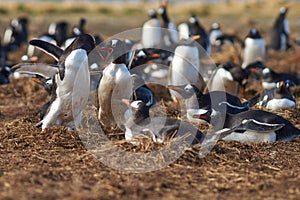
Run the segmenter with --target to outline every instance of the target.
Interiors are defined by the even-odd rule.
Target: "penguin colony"
[[[291,74],[276,72],[264,65],[267,58],[267,44],[257,28],[251,28],[244,41],[233,35],[223,33],[220,24],[216,22],[212,24],[211,30],[206,31],[200,20],[193,13],[186,22],[176,25],[168,14],[168,5],[164,1],[157,11],[153,9],[148,11],[149,19],[142,26],[141,40],[137,41],[115,38],[104,40],[98,35],[94,36],[88,33],[85,28],[86,19],[80,19],[78,26],[73,27],[72,34],[68,35],[68,23],[64,22],[51,23],[48,32],[33,39],[28,42],[27,19],[22,18],[13,20],[5,32],[3,41],[0,45],[1,66],[0,84],[8,84],[10,76],[27,75],[43,86],[50,96],[50,100],[41,109],[40,115],[41,120],[35,125],[45,131],[55,125],[65,126],[71,131],[75,132],[80,123],[83,111],[88,101],[90,90],[96,89],[95,108],[99,122],[105,130],[118,127],[123,130],[127,141],[136,144],[139,138],[150,137],[155,142],[162,143],[174,137],[183,137],[185,142],[191,144],[202,143],[207,136],[195,127],[192,123],[207,123],[213,125],[215,132],[210,134],[220,134],[220,139],[244,142],[260,142],[291,141],[295,138],[300,137],[300,131],[290,122],[271,111],[296,107],[295,99],[290,89],[300,84],[300,78]],[[169,91],[173,101],[185,104],[186,119],[151,117],[151,110],[158,104],[154,94],[147,85],[147,81],[160,79],[165,81],[165,86]],[[238,64],[231,62],[219,63],[216,68],[208,74],[200,73],[206,65],[201,62],[206,56],[222,51],[222,46],[228,43],[232,45],[236,41],[242,45],[242,62]],[[277,51],[288,51],[291,47],[289,40],[289,27],[286,16],[289,9],[282,7],[271,31],[271,41],[270,48]],[[243,101],[237,96],[244,93],[252,76],[261,81],[265,92],[257,94],[247,101]],[[22,62],[17,64],[9,62],[7,54],[16,50],[24,44],[28,45],[28,51],[22,58]],[[55,58],[55,63],[39,63],[35,53],[36,47]],[[92,71],[99,72],[96,81],[92,79]],[[141,69],[142,64],[147,67]]]

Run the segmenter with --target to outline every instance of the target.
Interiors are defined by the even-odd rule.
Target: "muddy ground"
[[[54,127],[42,133],[40,129],[34,126],[39,120],[38,112],[41,107],[49,98],[43,88],[27,78],[12,80],[10,84],[0,86],[0,199],[156,199],[294,199],[300,199],[300,139],[292,142],[256,143],[255,144],[223,141],[218,141],[209,154],[202,158],[198,157],[199,147],[189,148],[179,159],[162,169],[145,173],[128,173],[116,170],[103,164],[87,149],[79,136],[75,133],[68,132],[65,127]],[[267,64],[272,69],[294,73],[299,75],[300,56],[299,47],[294,45],[294,49],[284,53],[276,52],[269,52]],[[122,141],[123,133],[120,129],[106,132],[116,145],[127,151],[145,153],[161,147],[150,142],[141,144],[146,146],[134,146]],[[287,118],[300,129],[300,88],[294,88],[293,92],[298,101],[296,109],[281,110],[276,113]],[[234,54],[227,52],[222,55],[213,55],[216,62],[236,59]],[[159,101],[160,105],[174,106],[166,110],[172,115],[176,115],[176,105],[167,101]],[[256,84],[250,84],[245,97],[247,97],[260,90]],[[16,58],[25,51],[15,53],[12,57]],[[154,87],[154,92],[162,94],[158,89]]]

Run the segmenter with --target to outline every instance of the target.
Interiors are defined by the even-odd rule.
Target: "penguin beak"
[[[154,58],[160,58],[162,56],[159,54],[152,54],[151,56],[150,54],[150,58],[156,59]]]
[[[175,91],[180,91],[184,89],[179,86],[172,85],[168,85],[167,88]]]
[[[211,118],[210,115],[206,114],[196,114],[192,116],[192,117],[196,119],[200,119],[206,121],[206,122],[210,122]]]
[[[193,40],[199,40],[201,36],[199,35],[195,35],[191,37]]]
[[[42,82],[40,79],[36,78],[32,78],[33,81],[37,83],[41,84]]]
[[[126,99],[122,99],[122,101],[121,99],[122,103],[128,106],[130,105],[130,100]]]
[[[102,61],[103,60],[105,62],[110,58],[113,51],[113,49],[108,47],[101,47],[97,46],[97,50],[98,48],[99,55]]]

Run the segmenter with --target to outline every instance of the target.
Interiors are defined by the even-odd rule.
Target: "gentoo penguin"
[[[111,63],[103,70],[103,74],[99,84],[97,96],[98,106],[98,121],[102,124],[104,128],[110,128],[113,126],[117,125],[121,128],[125,121],[124,114],[128,108],[120,102],[123,99],[130,99],[133,93],[133,80],[129,71],[126,65],[127,59],[128,50],[125,42],[117,39],[112,39],[112,40],[105,42],[101,48],[107,49],[110,55]]]
[[[69,26],[67,22],[63,21],[59,22],[54,22],[50,24],[48,28],[48,32],[40,35],[36,39],[42,40],[44,41],[60,47],[65,41],[67,39],[68,29]],[[27,53],[22,57],[22,61],[26,61],[35,60],[36,58],[34,57],[35,53],[35,48],[34,46],[29,44],[27,49]]]
[[[244,42],[243,57],[243,62],[241,67],[244,69],[250,64],[255,62],[259,60],[259,61],[264,62],[266,58],[266,43],[264,39],[261,36],[258,30],[254,28],[252,28],[249,32]]]
[[[142,77],[136,74],[132,74],[133,82],[133,87],[134,91],[133,93],[132,100],[142,100],[145,105],[146,106],[150,108],[151,107],[156,104],[156,99],[153,94],[152,92],[146,84]]]
[[[189,28],[190,36],[194,36],[198,35],[201,36],[197,39],[196,40],[206,52],[209,55],[211,51],[211,47],[210,43],[209,36],[205,29],[199,21],[197,17],[198,16],[192,15],[189,20]]]
[[[66,38],[64,42],[61,44],[61,48],[64,49],[70,45],[75,38],[82,34],[85,34],[86,32],[85,27],[86,23],[86,19],[85,18],[81,18],[79,22],[78,26],[75,26],[73,27],[71,36]]]
[[[167,3],[165,2],[164,1],[158,10],[158,14],[159,13],[163,21],[163,23],[161,27],[165,29],[161,30],[164,32],[162,34],[164,46],[167,47],[171,47],[171,48],[177,44],[179,37],[177,26],[170,20],[168,15],[167,12]]]
[[[258,103],[259,106],[264,107],[265,107],[270,110],[274,111],[280,109],[290,108],[294,108],[296,107],[296,103],[295,98],[292,94],[289,89],[289,81],[284,82],[282,81],[276,83],[276,87],[265,91],[265,92],[260,95],[260,99]]]
[[[90,90],[89,87],[90,86],[88,64],[88,55],[95,47],[94,38],[88,34],[83,34],[74,40],[72,44],[64,51],[60,48],[47,42],[40,40],[31,40],[30,44],[40,48],[54,57],[59,62],[54,67],[49,65],[42,64],[43,66],[32,64],[24,64],[22,63],[14,67],[14,70],[20,72],[25,73],[38,74],[47,77],[53,77],[53,86],[50,103],[46,113],[41,121],[36,126],[41,126],[43,131],[53,125],[60,125],[67,126],[69,130],[76,131],[76,128],[80,123],[82,112],[87,102]]]
[[[171,62],[169,69],[168,84],[171,85],[179,85],[188,84],[188,83],[196,85],[200,90],[203,90],[206,86],[202,76],[201,75],[201,70],[199,58],[199,51],[196,44],[194,40],[188,39],[182,39],[179,44],[176,48],[174,54],[174,56]],[[177,99],[176,95],[177,94],[172,91],[170,91],[171,95],[174,100]]]
[[[254,106],[257,102],[260,96],[258,95],[254,97],[248,101],[242,103],[240,99],[236,96],[230,94],[223,91],[212,91],[208,93],[204,94],[193,84],[187,84],[185,85],[169,85],[168,88],[177,92],[182,98],[186,100],[187,118],[192,121],[201,122],[201,119],[197,119],[193,118],[193,114],[194,115],[205,110],[206,111],[215,107],[220,107],[225,106],[222,112],[226,112],[232,114],[243,112],[249,110],[250,107]]]
[[[227,128],[232,129],[233,127],[240,126],[244,124],[249,124],[245,131],[234,132],[223,139],[226,140],[236,140],[242,142],[264,142],[287,141],[291,141],[295,138],[300,137],[300,130],[295,127],[291,122],[280,116],[266,111],[260,110],[251,110],[232,115],[228,113],[224,116],[217,111],[212,109],[204,114],[198,115],[194,115],[195,118],[200,118],[208,122],[213,124],[217,124],[221,117],[226,119],[222,127],[218,127],[218,129],[225,129]]]
[[[183,141],[188,145],[192,144],[201,143],[204,137],[202,133],[190,123],[173,118],[157,117],[150,117],[149,112],[149,107],[144,104],[143,101],[138,100],[136,101],[131,101],[126,99],[122,99],[123,103],[129,107],[130,113],[130,117],[127,121],[125,125],[126,130],[125,133],[125,140],[135,143],[138,138],[143,138],[148,137],[152,138],[154,142],[161,143],[166,142],[172,138],[178,137],[182,137]]]
[[[142,30],[142,34],[141,43],[144,49],[145,48],[156,48],[160,47],[162,34],[161,26],[160,22],[157,17],[156,11],[152,9],[151,8],[148,12],[150,19],[143,24]]]
[[[185,23],[180,23],[182,24],[178,25],[179,35],[179,39],[187,39],[190,37],[195,36],[199,36],[196,40],[206,52],[209,56],[211,50],[209,38],[209,36],[205,29],[199,21],[197,17],[198,16],[193,15],[189,18],[189,22]]]
[[[266,67],[266,68],[262,70],[262,85],[264,89],[270,89],[276,87],[276,83],[282,81],[289,81],[293,84],[296,85],[300,85],[300,79],[296,76],[292,74],[286,73],[278,73],[274,71],[269,68]]]
[[[18,49],[22,44],[27,43],[28,35],[28,29],[27,27],[28,23],[28,19],[24,17],[20,17],[22,18],[14,19],[11,21],[11,25],[5,30],[3,41],[4,46],[5,46],[9,47],[9,51],[14,51]]]
[[[280,7],[280,12],[278,16],[275,21],[271,31],[271,42],[270,47],[275,50],[285,51],[291,47],[291,46],[289,43],[289,33],[290,33],[288,21],[286,18],[286,15],[288,11],[288,8],[284,7]]]
[[[223,32],[222,33],[221,27],[219,23],[216,22],[211,25],[211,29],[209,31],[209,37],[210,43],[212,48],[216,48],[216,51],[220,51],[221,42],[218,40],[217,39],[222,36]]]
[[[232,62],[226,62],[224,63],[219,65],[213,72],[207,84],[209,92],[210,91],[221,90],[225,91],[224,90],[230,94],[237,96],[239,93],[241,87],[241,91],[243,94],[246,85],[247,83],[248,75],[247,71],[246,71],[239,66],[235,64]]]

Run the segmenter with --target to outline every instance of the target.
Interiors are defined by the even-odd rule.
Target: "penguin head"
[[[281,7],[279,10],[280,14],[284,15],[288,12],[288,8],[286,7]]]
[[[197,24],[198,23],[198,19],[196,15],[192,14],[193,15],[189,18],[189,22],[192,24]]]
[[[191,97],[196,94],[197,95],[201,95],[202,93],[200,91],[195,85],[191,84],[188,84],[184,85],[177,85],[179,86],[172,85],[168,85],[168,88],[175,91],[181,96],[185,99],[189,99]]]
[[[230,73],[234,81],[237,81],[241,86],[245,86],[247,83],[248,77],[249,75],[246,70],[242,69],[241,67],[237,65],[232,62],[226,62],[221,65],[222,69],[223,68]]]
[[[139,100],[131,101],[133,100],[122,99],[122,103],[123,103],[128,106],[129,109],[131,114],[131,118],[132,118],[134,122],[138,122],[147,118],[149,118],[149,107],[147,107],[143,101]]]
[[[252,28],[252,30],[251,28],[247,36],[247,37],[252,38],[261,38],[261,36],[259,32],[256,28]]]
[[[157,18],[157,14],[155,10],[153,9],[149,9],[148,12],[149,17],[153,19],[156,18]]]
[[[112,63],[119,64],[128,64],[129,57],[128,59],[128,57],[131,51],[131,45],[125,41],[124,41],[117,39],[113,39],[109,41],[104,43],[104,46],[102,47],[101,48],[107,51],[109,55],[106,55],[106,59],[108,57],[110,58]]]
[[[95,41],[94,37],[88,34],[83,34],[79,36],[78,36],[66,50],[69,48],[73,51],[74,50],[79,49],[83,49],[87,51],[87,55],[88,54],[95,48]]]
[[[219,30],[221,28],[219,23],[216,22],[212,24],[212,30]]]

